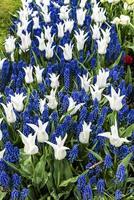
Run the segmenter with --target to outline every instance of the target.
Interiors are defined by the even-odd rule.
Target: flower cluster
[[[18,13],[18,17],[14,18],[13,23],[10,29],[10,34],[5,42],[6,57],[0,61],[1,78],[0,113],[0,145],[1,149],[0,154],[0,186],[6,191],[5,196],[12,200],[21,199],[47,199],[51,198],[56,199],[93,199],[98,196],[108,198],[120,199],[124,196],[132,195],[130,190],[131,184],[128,180],[128,189],[126,194],[123,194],[128,176],[131,178],[132,170],[133,151],[134,147],[132,144],[133,136],[133,111],[127,104],[127,99],[132,91],[132,85],[127,85],[124,80],[124,76],[123,57],[115,26],[107,22],[105,11],[96,1],[89,2],[85,0],[78,1],[74,0],[55,1],[51,0],[22,0],[22,8]]]

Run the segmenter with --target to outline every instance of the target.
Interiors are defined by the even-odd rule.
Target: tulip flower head
[[[33,82],[33,73],[32,75],[33,71],[33,67],[32,66],[28,66],[30,67],[23,68],[25,72],[25,81],[28,85],[29,84]]]
[[[41,70],[39,66],[34,66],[35,70],[36,77],[37,81],[37,83],[42,83],[43,79],[42,75],[44,70],[43,67]]]
[[[84,122],[82,126],[83,128],[81,129],[83,129],[81,133],[80,131],[79,137],[79,141],[84,144],[88,144],[91,130],[91,121],[88,125],[84,120]]]
[[[115,121],[115,125],[111,126],[111,132],[106,132],[98,134],[98,136],[105,137],[109,139],[111,145],[116,146],[114,147],[119,147],[124,143],[129,143],[130,141],[125,138],[119,137],[117,123],[116,119]]]
[[[102,95],[102,91],[103,93],[104,88],[99,89],[99,87],[95,84],[96,85],[91,85],[90,88],[90,90],[92,97],[93,100],[98,99],[96,100],[101,101]]]
[[[16,115],[13,109],[13,105],[10,101],[9,103],[6,104],[8,105],[6,105],[2,103],[1,104],[3,107],[6,115],[6,119],[9,124],[12,123],[16,122]]]
[[[48,141],[45,142],[50,145],[54,150],[54,155],[56,160],[63,160],[66,156],[66,150],[70,149],[69,148],[65,146],[64,145],[67,138],[67,133],[63,139],[60,137],[62,136],[56,137],[56,143],[58,144],[54,144]]]
[[[124,97],[124,95],[120,96],[120,89],[119,89],[117,94],[113,87],[111,87],[111,96],[107,95],[104,95],[108,100],[110,104],[110,108],[114,111],[118,111],[122,109],[121,108],[123,107],[122,101]]]
[[[56,97],[56,89],[54,90],[53,88],[50,92],[50,95],[46,95],[46,97],[48,101],[47,106],[48,104],[48,107],[52,109],[56,109],[58,104]]]
[[[11,101],[13,106],[16,111],[21,112],[23,110],[24,106],[23,102],[26,97],[27,96],[23,96],[23,93],[19,94],[17,94],[16,92],[14,96],[10,95],[11,97]]]
[[[85,43],[88,38],[87,35],[89,34],[85,33],[84,35],[84,31],[79,29],[79,32],[76,32],[75,30],[75,35],[74,35],[77,42],[77,50],[79,51],[84,49],[84,47]]]
[[[77,105],[76,106],[77,102],[75,101],[74,101],[72,97],[69,97],[69,105],[67,111],[68,113],[69,111],[71,116],[72,115],[76,114],[76,113],[84,104],[85,103],[80,103]]]
[[[80,76],[79,75],[81,82],[81,88],[85,90],[87,93],[89,91],[91,80],[91,78],[89,78],[89,74],[87,73],[86,75]]]
[[[48,75],[51,77],[49,79],[51,80],[51,84],[50,85],[53,89],[57,89],[59,86],[59,75],[57,75],[53,73]]]
[[[64,59],[67,61],[72,59],[72,53],[73,47],[72,43],[68,44],[67,43],[63,46],[65,47],[60,46],[63,51]]]
[[[0,160],[3,159],[4,154],[6,149],[2,149],[4,150],[0,151]]]
[[[27,125],[32,128],[37,136],[37,139],[39,143],[43,143],[48,140],[48,135],[46,131],[46,130],[48,123],[49,122],[47,122],[43,124],[41,120],[39,118],[38,123],[38,127],[37,125],[28,123]]]
[[[98,74],[97,77],[96,85],[97,85],[99,89],[102,88],[104,88],[108,86],[107,81],[107,80],[109,76],[109,71],[105,71],[104,69],[100,69]]]
[[[39,150],[37,145],[35,144],[36,136],[36,132],[34,135],[30,134],[27,136],[29,137],[27,137],[19,131],[22,141],[24,145],[24,152],[28,155],[33,155],[37,153],[38,153]]]

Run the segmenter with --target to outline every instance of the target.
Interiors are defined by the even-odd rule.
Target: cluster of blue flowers
[[[7,191],[7,197],[12,200],[23,200],[30,197],[31,190],[28,186],[36,187],[33,183],[34,178],[27,178],[18,170],[22,163],[22,157],[27,155],[32,161],[33,165],[39,161],[45,153],[50,154],[45,162],[48,162],[47,171],[49,175],[49,162],[53,159],[63,163],[64,158],[69,164],[64,166],[65,170],[72,170],[70,178],[77,175],[74,192],[70,194],[69,198],[76,199],[90,200],[97,196],[105,196],[108,200],[110,195],[116,200],[120,200],[124,196],[123,192],[124,184],[127,178],[132,175],[130,167],[127,173],[127,167],[133,160],[133,156],[134,146],[132,142],[134,138],[134,133],[130,130],[134,121],[134,109],[130,109],[127,103],[127,98],[132,92],[133,88],[131,84],[127,85],[124,80],[125,70],[123,66],[123,55],[116,31],[115,26],[110,24],[106,21],[105,12],[96,1],[58,0],[24,0],[23,7],[19,12],[19,17],[15,17],[12,25],[10,29],[10,34],[5,43],[6,55],[7,57],[1,61],[0,84],[0,89],[1,93],[0,98],[1,107],[0,118],[0,185],[3,191]],[[34,199],[40,199],[42,195],[47,199],[53,191],[48,187],[47,182],[43,193],[42,189],[37,186]],[[54,191],[58,195],[60,190],[57,185]],[[94,16],[95,8],[98,12],[98,18]],[[124,164],[123,159],[128,160],[127,166]],[[54,152],[49,149],[48,145],[52,146]],[[67,180],[63,178],[62,182]],[[46,191],[49,191],[47,197]],[[53,154],[52,158],[49,157]]]

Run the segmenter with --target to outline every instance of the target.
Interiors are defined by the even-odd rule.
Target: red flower
[[[124,64],[129,65],[131,65],[132,64],[134,60],[132,56],[128,55],[125,55],[123,59],[124,60]]]

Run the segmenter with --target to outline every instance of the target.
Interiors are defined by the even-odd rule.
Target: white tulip
[[[69,31],[69,33],[71,33],[73,29],[74,25],[74,20],[72,20],[68,19],[64,21],[64,30],[65,32]]]
[[[68,5],[64,5],[66,6],[62,6],[61,5],[60,10],[59,16],[61,20],[65,20],[69,19],[69,15],[70,9],[69,10]]]
[[[77,21],[79,26],[83,26],[85,19],[87,10],[82,10],[84,9],[80,8],[79,9],[78,8],[76,12],[77,16]]]
[[[44,27],[45,37],[46,40],[49,41],[50,41],[51,36],[52,38],[51,33],[52,27],[46,26],[48,27]]]
[[[107,50],[108,44],[106,39],[104,38],[99,39],[101,40],[97,40],[98,48],[98,53],[102,55],[105,55]]]
[[[29,84],[33,82],[33,73],[32,75],[33,71],[33,67],[32,66],[28,66],[30,67],[23,68],[25,72],[25,81],[28,85]]]
[[[23,32],[20,36],[21,40],[21,44],[20,47],[24,53],[25,52],[28,51],[31,45],[31,42],[30,33],[26,32],[26,34],[23,34]]]
[[[125,95],[120,96],[120,89],[119,89],[117,94],[113,87],[111,87],[111,96],[108,95],[104,95],[108,100],[110,104],[110,108],[114,111],[118,111],[122,109],[121,108],[123,107],[122,101]]]
[[[88,144],[91,130],[91,121],[88,125],[84,120],[83,126],[82,124],[83,129],[81,133],[80,131],[79,137],[79,141],[84,144]]]
[[[85,90],[87,93],[89,91],[91,80],[91,78],[89,78],[89,74],[87,73],[86,75],[80,76],[79,75],[81,82],[81,88]]]
[[[87,0],[81,0],[80,3],[79,7],[80,5],[80,8],[85,8],[85,7]]]
[[[39,21],[39,17],[35,16],[37,17],[33,17],[33,29],[37,29],[40,28]]]
[[[15,110],[19,112],[23,111],[24,105],[24,103],[23,102],[26,97],[27,96],[23,96],[23,93],[19,94],[15,93],[15,95],[14,96],[10,95],[11,97],[11,101]]]
[[[57,75],[53,73],[48,75],[51,77],[49,78],[51,81],[51,85],[50,85],[53,89],[57,89],[59,86],[59,76],[61,75]]]
[[[97,85],[91,85],[90,88],[90,90],[92,97],[93,100],[98,99],[96,100],[101,101],[102,95],[102,93],[104,89],[105,88],[99,89]]]
[[[61,38],[64,36],[64,29],[65,25],[60,22],[61,23],[57,24],[58,32],[58,37]]]
[[[120,15],[120,24],[123,25],[129,25],[130,23],[130,17],[126,15]]]
[[[1,104],[3,107],[6,115],[6,119],[9,124],[12,123],[16,122],[16,117],[15,113],[13,109],[13,106],[11,102],[8,102],[10,103],[6,103],[8,104],[6,105],[2,103]]]
[[[37,38],[39,43],[39,47],[38,47],[40,51],[44,51],[46,47],[44,35],[45,34],[41,33],[41,37],[37,36],[35,37]]]
[[[66,150],[70,149],[69,148],[64,146],[65,142],[67,138],[67,133],[63,139],[60,137],[62,136],[56,137],[56,140],[57,144],[54,144],[48,141],[45,142],[50,145],[54,150],[54,155],[56,160],[63,160],[66,156]]]
[[[55,46],[52,46],[51,42],[48,41],[45,48],[45,54],[47,59],[48,59],[52,58],[54,54],[54,50]]]
[[[129,143],[130,141],[126,139],[126,136],[125,138],[121,137],[119,137],[117,125],[117,121],[115,119],[115,125],[111,126],[111,132],[106,132],[98,134],[98,136],[100,136],[108,138],[110,142],[110,144],[116,147],[120,147],[123,143]]]
[[[110,29],[112,28],[106,28],[105,32],[102,28],[101,30],[103,35],[103,37],[108,45],[110,41]]]
[[[51,21],[51,13],[49,12],[42,12],[42,13],[45,23],[50,23]]]
[[[39,104],[39,109],[41,114],[42,114],[44,110],[44,106],[46,105],[46,98],[42,99],[40,99]]]
[[[105,10],[103,8],[99,7],[99,3],[95,3],[93,6],[92,11],[93,11],[91,16],[92,20],[93,20],[97,23],[102,23],[106,21]]]
[[[115,17],[111,23],[114,24],[118,25],[119,23],[120,25],[120,18],[119,17]]]
[[[10,53],[10,54],[14,52],[15,48],[15,44],[16,38],[13,37],[15,36],[9,36],[5,41],[5,47],[6,53]]]
[[[99,40],[101,36],[100,29],[100,27],[98,23],[96,24],[94,24],[93,28],[91,25],[92,32],[92,36],[93,40]]]
[[[42,83],[43,79],[42,74],[44,70],[43,67],[41,70],[39,66],[34,66],[35,70],[36,77],[37,81],[37,83]]]
[[[3,159],[4,154],[6,149],[2,149],[4,150],[0,151],[0,160]]]
[[[54,90],[53,88],[50,92],[50,95],[46,95],[47,100],[48,98],[48,103],[47,104],[50,109],[56,109],[58,104],[56,97],[56,89]]]
[[[105,71],[104,69],[100,69],[98,74],[97,77],[96,85],[97,85],[99,89],[102,88],[104,88],[108,86],[107,81],[107,80],[109,76],[109,71]]]
[[[73,54],[72,50],[73,52],[73,47],[72,43],[68,44],[66,43],[63,48],[63,46],[59,46],[61,47],[63,51],[64,59],[67,61],[72,59],[72,52]]]
[[[37,139],[39,143],[43,143],[48,140],[48,135],[46,131],[46,130],[48,123],[49,122],[47,122],[43,124],[41,120],[39,118],[38,123],[38,127],[37,125],[28,123],[27,125],[32,128],[37,136]]]
[[[88,38],[88,36],[87,38],[88,33],[85,33],[85,35],[83,30],[79,30],[79,32],[76,32],[75,30],[75,35],[74,36],[77,42],[77,50],[79,51],[84,49],[84,47],[85,43]]]
[[[70,0],[64,0],[64,4],[69,4],[70,2]]]
[[[67,111],[68,113],[69,111],[71,116],[72,115],[76,114],[79,109],[80,111],[80,109],[84,104],[85,103],[80,103],[77,105],[75,104],[77,104],[76,100],[75,102],[72,97],[69,97],[69,105]]]
[[[22,141],[24,145],[24,152],[28,155],[33,155],[37,153],[38,153],[39,150],[37,145],[35,144],[36,138],[36,132],[33,136],[32,133],[27,136],[29,137],[27,137],[19,131],[19,132],[21,136]]]

